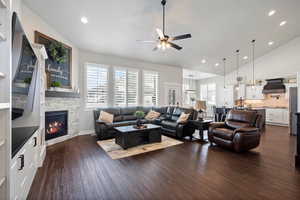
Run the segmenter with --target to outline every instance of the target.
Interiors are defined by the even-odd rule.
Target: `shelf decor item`
[[[36,43],[44,45],[48,56],[48,58],[46,61],[46,72],[50,74],[51,85],[54,81],[60,82],[60,86],[58,87],[71,89],[71,85],[72,59],[72,48],[69,46],[52,38],[41,33],[37,31],[35,31],[35,41]]]

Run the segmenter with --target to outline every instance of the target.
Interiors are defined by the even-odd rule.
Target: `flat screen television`
[[[12,22],[12,121],[22,117],[28,113],[32,112],[33,110],[35,94],[37,74],[37,57],[23,29],[19,19],[16,13],[13,13]]]

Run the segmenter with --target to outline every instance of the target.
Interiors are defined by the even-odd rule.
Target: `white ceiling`
[[[160,0],[91,0],[85,1],[63,0],[25,0],[27,5],[81,49],[86,49],[92,51],[151,62],[179,66],[199,70],[210,73],[222,73],[222,65],[215,67],[216,62],[221,63],[224,56],[228,58],[228,71],[234,70],[234,53],[236,49],[241,49],[241,58],[245,55],[251,57],[250,41],[255,38],[257,42],[257,57],[262,55],[300,35],[300,27],[299,23],[300,15],[300,0],[173,0],[168,0],[167,9],[167,34],[171,36],[187,33],[191,33],[194,38],[177,42],[185,48],[181,51],[170,49],[164,52],[152,52],[152,44],[145,44],[137,43],[136,40],[150,40],[157,37],[154,29],[162,25]],[[86,16],[89,21],[85,26],[79,21],[82,16]],[[270,18],[267,14],[272,8],[278,12]],[[283,20],[287,20],[287,24],[281,28],[278,24]],[[267,44],[270,40],[276,42],[271,48]],[[206,64],[200,63],[203,58],[207,60]]]
[[[216,74],[211,73],[207,73],[195,70],[183,69],[183,78],[188,79],[198,80],[210,78],[217,76]]]

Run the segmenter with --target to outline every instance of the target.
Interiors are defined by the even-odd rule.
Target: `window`
[[[196,88],[197,81],[192,79],[188,79],[184,78],[183,81],[183,92],[184,96],[183,97],[184,101],[184,105],[187,106],[194,106],[196,99],[197,99]]]
[[[105,66],[94,64],[87,64],[86,67],[86,96],[86,106],[89,107],[103,107],[107,106],[108,102],[108,70],[107,66]]]
[[[159,75],[157,72],[145,71],[144,70],[143,77],[143,105],[146,106],[157,106],[158,104],[159,98],[158,100],[159,90],[158,92],[159,84]]]
[[[206,101],[207,105],[207,114],[210,116],[212,116],[213,112],[213,106],[217,105],[216,104],[216,85],[217,84],[214,83],[210,84],[200,85],[200,98],[202,101]]]
[[[115,68],[114,73],[114,105],[123,107],[126,106],[134,106],[138,105],[138,71],[136,70],[121,69]]]

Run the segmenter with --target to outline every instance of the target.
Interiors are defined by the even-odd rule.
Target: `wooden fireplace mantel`
[[[55,91],[47,91],[49,90],[45,91],[45,97],[49,97],[62,98],[80,98],[80,94],[79,93],[71,92]]]

